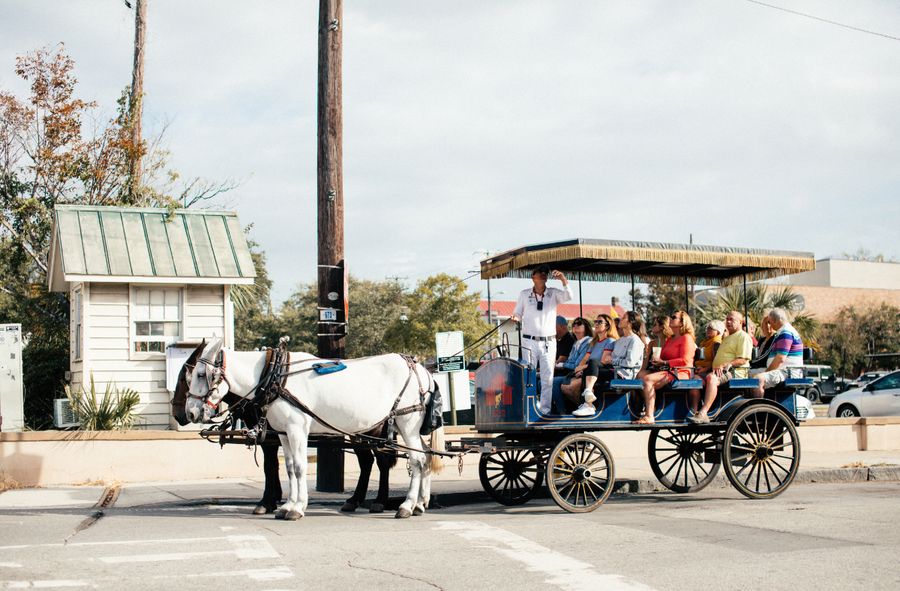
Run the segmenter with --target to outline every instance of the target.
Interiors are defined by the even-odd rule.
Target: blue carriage
[[[749,498],[771,498],[783,492],[795,477],[800,461],[797,394],[810,386],[811,381],[802,377],[791,378],[755,399],[749,393],[758,386],[756,379],[733,379],[721,389],[709,413],[710,423],[698,425],[688,422],[687,391],[703,388],[700,378],[678,379],[658,393],[654,425],[634,425],[642,409],[640,380],[614,380],[596,389],[595,414],[585,417],[539,412],[539,378],[523,347],[506,342],[484,355],[475,376],[475,429],[481,436],[463,439],[463,447],[481,452],[479,472],[484,489],[495,500],[506,505],[520,505],[533,497],[545,483],[558,506],[569,512],[589,512],[600,506],[612,492],[615,480],[614,460],[596,432],[649,429],[648,458],[654,474],[666,488],[680,493],[699,491],[712,481],[722,466],[733,487]],[[814,257],[807,253],[701,246],[580,239],[525,247],[494,256],[481,262],[482,278],[529,277],[537,264],[548,264],[580,282],[584,280],[631,281],[633,294],[635,281],[675,278],[707,285],[726,285],[738,281],[756,280],[815,269]]]

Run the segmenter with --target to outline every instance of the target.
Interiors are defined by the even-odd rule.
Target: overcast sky
[[[468,276],[484,250],[501,251],[527,244],[577,237],[682,242],[739,246],[813,252],[819,258],[862,248],[892,256],[900,256],[900,41],[851,30],[742,0],[700,1],[378,1],[350,0],[344,12],[344,157],[346,256],[350,273],[366,278],[404,277],[409,284],[439,271]],[[297,283],[314,280],[316,259],[316,87],[317,1],[149,0],[145,87],[145,130],[150,134],[168,121],[167,141],[175,167],[186,176],[241,181],[220,203],[237,212],[267,254],[277,302],[287,297]],[[63,41],[76,62],[80,96],[98,101],[109,114],[131,75],[134,15],[121,0],[0,0],[0,87],[22,93],[24,86],[12,75],[15,55]],[[893,0],[770,0],[770,4],[900,38],[900,3]],[[605,302],[610,294],[625,295],[627,285],[588,289],[586,299]],[[512,299],[522,282],[507,280],[491,283],[501,299]]]

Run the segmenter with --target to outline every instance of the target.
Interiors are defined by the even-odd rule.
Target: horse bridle
[[[199,363],[215,369],[217,371],[207,373],[205,377],[208,385],[208,392],[204,395],[193,394],[189,386],[186,397],[201,400],[203,404],[215,410],[221,401],[213,403],[210,397],[223,380],[227,383],[225,376],[225,361],[224,352],[220,349],[217,354],[217,359],[212,361],[200,357],[195,364],[189,364],[185,363],[185,366],[192,374]],[[218,376],[212,376],[214,372]]]

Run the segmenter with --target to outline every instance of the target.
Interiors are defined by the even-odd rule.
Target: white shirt
[[[522,321],[522,333],[531,336],[555,337],[555,327],[557,312],[557,305],[568,301],[572,299],[572,294],[568,285],[561,289],[546,286],[543,296],[537,295],[532,288],[521,291],[513,314]],[[538,301],[544,301],[542,310],[537,309]]]

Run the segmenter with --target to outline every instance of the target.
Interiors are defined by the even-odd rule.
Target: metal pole
[[[346,270],[344,258],[344,220],[342,165],[342,0],[319,0],[318,36],[317,183],[318,236],[318,356],[325,358],[343,358],[345,354],[345,340],[348,311]],[[318,448],[316,489],[325,492],[344,492],[343,452],[341,439],[323,439]]]
[[[631,307],[632,311],[636,311],[635,296],[635,281],[634,274],[631,274]]]
[[[446,373],[448,380],[448,386],[450,398],[451,414],[451,425],[457,425],[457,415],[455,399],[454,382],[454,371],[450,371]]]
[[[488,318],[488,322],[493,328],[494,324],[492,314],[492,305],[490,285],[490,280],[488,277],[487,282],[487,304]]]
[[[583,312],[582,289],[582,274],[579,270],[578,275],[578,281],[579,303],[579,316],[583,318],[584,316]]]
[[[690,309],[688,285],[688,280],[687,276],[684,277],[685,293],[685,310],[690,316]]]
[[[747,325],[748,330],[749,328],[748,303],[747,298],[747,278],[746,273],[743,276],[743,296],[744,320]]]

